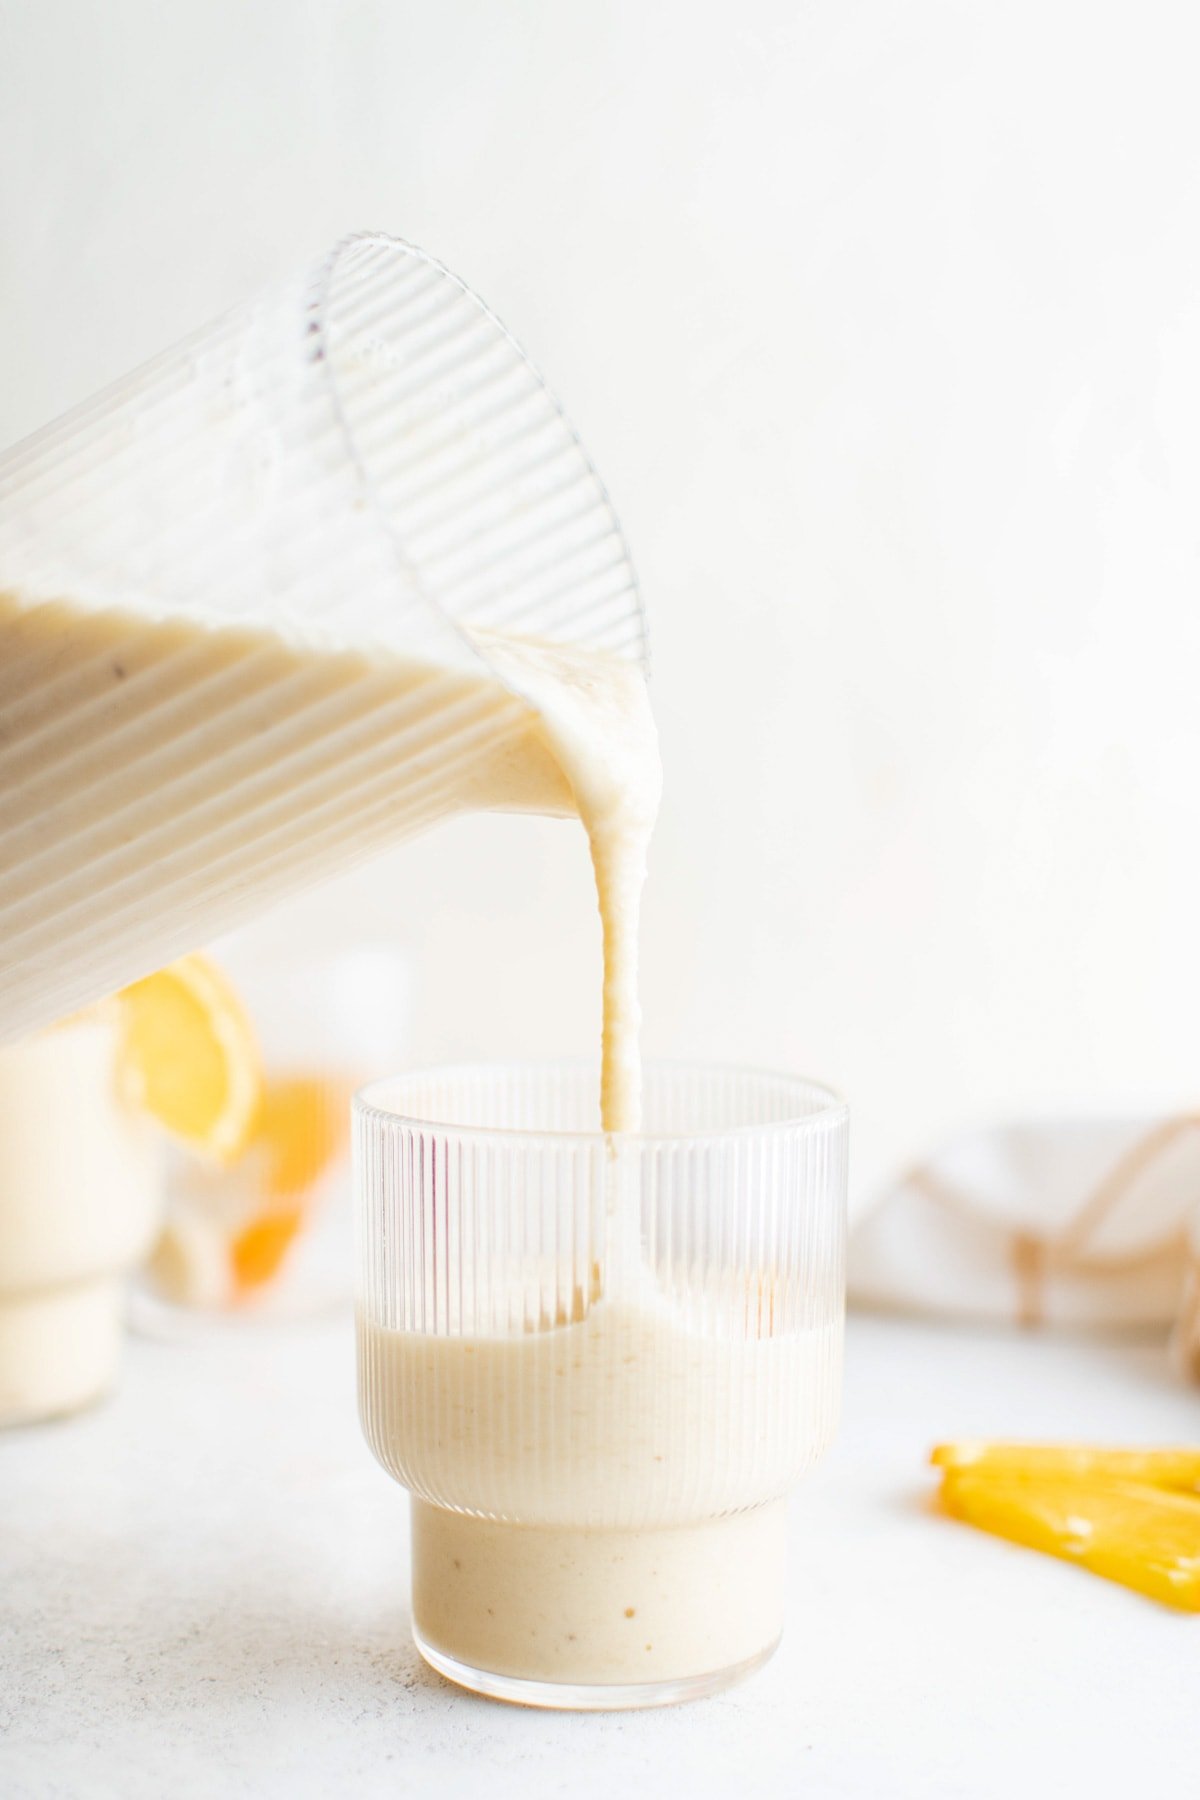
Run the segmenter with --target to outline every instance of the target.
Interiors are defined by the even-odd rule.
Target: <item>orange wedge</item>
[[[964,1471],[994,1479],[1018,1480],[1053,1478],[1130,1481],[1186,1492],[1200,1493],[1200,1448],[1121,1449],[1029,1443],[968,1440],[938,1445],[931,1454],[930,1463],[946,1471]]]
[[[278,1274],[288,1250],[300,1229],[304,1215],[300,1207],[293,1206],[264,1213],[255,1218],[235,1236],[230,1246],[230,1268],[236,1293],[241,1297],[266,1284]]]
[[[274,1199],[291,1198],[309,1189],[344,1147],[349,1129],[351,1086],[312,1076],[292,1076],[266,1079],[254,1139],[267,1153],[266,1189]]]
[[[1200,1500],[1170,1489],[1124,1480],[1088,1481],[1066,1477],[1012,1478],[981,1473],[975,1468],[949,1469],[941,1489],[942,1506],[954,1517],[1006,1539],[1074,1563],[1177,1609],[1200,1612]]]
[[[230,1245],[230,1269],[235,1293],[240,1299],[274,1279],[307,1217],[306,1199],[323,1172],[344,1147],[349,1129],[350,1085],[314,1076],[267,1077],[251,1145],[264,1156],[262,1181],[268,1204],[237,1232]]]
[[[224,1164],[243,1153],[254,1134],[261,1106],[262,1080],[258,1046],[249,1016],[228,979],[205,957],[192,954],[121,991],[123,1024],[120,1064],[123,1087],[131,1100],[192,1149]]]

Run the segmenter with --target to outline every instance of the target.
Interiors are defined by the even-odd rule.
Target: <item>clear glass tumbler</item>
[[[375,1084],[356,1097],[354,1154],[359,1240],[359,1395],[364,1432],[379,1462],[412,1493],[413,1633],[424,1658],[451,1680],[494,1697],[553,1707],[603,1708],[662,1704],[715,1692],[768,1658],[783,1629],[784,1495],[831,1442],[840,1393],[848,1117],[844,1102],[823,1087],[788,1077],[729,1069],[650,1064],[645,1073],[645,1132],[608,1138],[597,1129],[597,1074],[587,1066],[527,1065],[448,1069]]]

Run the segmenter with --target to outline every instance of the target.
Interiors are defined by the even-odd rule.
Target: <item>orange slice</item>
[[[274,1199],[291,1198],[309,1189],[343,1148],[349,1132],[350,1086],[314,1076],[267,1078],[255,1131],[255,1144],[261,1144],[267,1153],[266,1189]]]
[[[230,1267],[236,1293],[242,1296],[270,1282],[279,1272],[288,1251],[301,1227],[304,1217],[303,1208],[293,1206],[264,1213],[255,1218],[235,1236],[230,1246]]]
[[[946,1471],[966,1471],[991,1478],[1011,1480],[1053,1478],[1130,1481],[1186,1492],[1200,1493],[1200,1448],[1122,1449],[1029,1443],[968,1440],[938,1445],[931,1454],[930,1463]]]
[[[263,1186],[268,1204],[245,1224],[230,1242],[230,1270],[236,1297],[243,1298],[273,1280],[280,1272],[289,1250],[308,1217],[307,1199],[316,1182],[345,1145],[349,1129],[350,1085],[315,1076],[267,1077],[251,1146],[263,1156]]]
[[[120,1066],[123,1087],[131,1100],[191,1148],[225,1164],[244,1152],[255,1130],[261,1104],[262,1080],[257,1042],[248,1014],[228,980],[207,958],[192,954],[121,991],[123,1023]]]
[[[1165,1488],[1113,1479],[1099,1483],[1068,1478],[1015,1479],[991,1476],[966,1468],[948,1470],[942,1483],[941,1502],[950,1515],[1008,1540],[1072,1562],[1172,1607],[1200,1612],[1200,1500]]]

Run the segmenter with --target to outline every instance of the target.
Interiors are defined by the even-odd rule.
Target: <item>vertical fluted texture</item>
[[[645,624],[627,551],[606,493],[559,407],[511,336],[457,278],[415,248],[377,235],[348,238],[319,263],[228,314],[0,455],[0,590],[223,625],[250,623],[291,629],[306,638],[473,664],[446,620],[645,659]]]
[[[839,1395],[844,1266],[847,1119],[844,1107],[825,1091],[787,1078],[653,1066],[646,1072],[646,1136],[608,1141],[594,1131],[595,1071],[519,1067],[417,1076],[373,1090],[356,1106],[356,1187],[358,1191],[360,1399],[365,1432],[382,1464],[414,1492],[442,1506],[521,1522],[634,1528],[709,1517],[757,1505],[784,1492],[825,1449],[834,1429]]]
[[[645,626],[627,553],[604,489],[552,397],[502,326],[452,275],[415,250],[387,239],[363,237],[204,330],[0,455],[0,1041],[26,1033],[201,944],[273,902],[428,825],[462,802],[463,775],[502,762],[525,723],[485,693],[486,661],[456,627],[485,627],[645,659]]]

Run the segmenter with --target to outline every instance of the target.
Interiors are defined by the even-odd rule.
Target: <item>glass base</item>
[[[775,1654],[779,1638],[754,1656],[725,1668],[681,1679],[642,1683],[570,1684],[518,1678],[472,1667],[444,1653],[425,1641],[414,1626],[413,1637],[421,1656],[436,1672],[457,1685],[484,1697],[536,1708],[581,1711],[625,1710],[666,1706],[706,1698],[719,1693],[757,1671]]]
[[[113,1385],[117,1375],[123,1335],[124,1279],[107,1277],[33,1295],[0,1298],[0,1427],[28,1424],[70,1415],[98,1401]]]
[[[423,1656],[442,1673],[475,1691],[540,1706],[609,1708],[665,1704],[716,1691],[755,1666],[773,1649],[782,1631],[786,1508],[774,1501],[745,1514],[639,1530],[520,1524],[450,1512],[414,1497],[412,1504],[412,1625]]]

